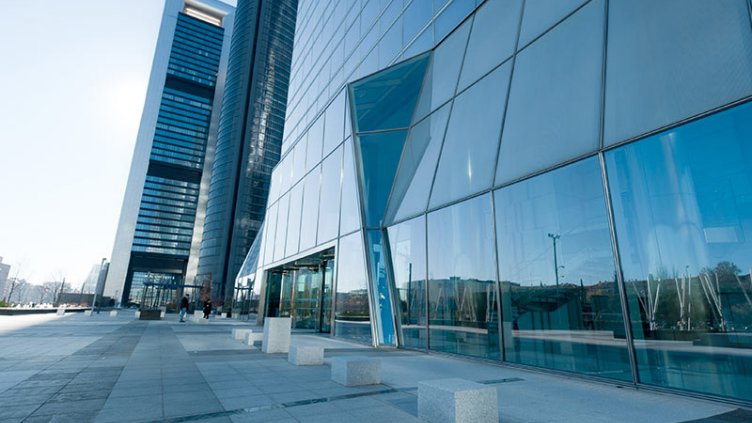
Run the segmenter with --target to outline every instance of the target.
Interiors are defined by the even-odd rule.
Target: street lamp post
[[[559,289],[559,270],[557,254],[557,241],[561,235],[557,234],[548,233],[548,237],[552,239],[553,245],[554,266],[555,274],[556,288]]]

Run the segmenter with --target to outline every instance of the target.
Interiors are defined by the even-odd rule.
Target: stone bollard
[[[267,317],[264,322],[264,326],[262,346],[262,352],[267,353],[287,353],[289,350],[291,335],[291,318],[288,317],[276,318]]]
[[[378,384],[381,382],[380,375],[380,360],[374,358],[362,356],[349,356],[345,357],[336,357],[331,360],[331,380],[346,386],[357,386]]]
[[[135,319],[140,319],[141,312],[139,311],[135,311],[134,314]]]
[[[65,308],[58,308],[56,311],[56,315],[65,315]]]
[[[289,347],[288,358],[288,362],[297,366],[312,365],[324,365],[324,348],[317,346],[299,346],[293,345]]]
[[[110,317],[117,317],[118,313],[118,311],[117,310],[113,310],[111,311],[110,312]]]
[[[92,310],[86,310],[85,312],[84,310],[84,315],[87,316],[92,316]]]
[[[258,342],[262,342],[263,340],[263,333],[257,332],[248,332],[245,337],[244,341],[248,346],[255,347],[255,343]]]
[[[497,398],[497,392],[494,387],[481,384],[472,381],[457,378],[433,380],[418,382],[418,418],[434,423],[475,423],[498,422],[499,418]]]
[[[236,329],[232,329],[232,333],[233,339],[238,340],[245,340],[247,336],[248,333],[252,333],[252,329],[244,329],[234,328]]]

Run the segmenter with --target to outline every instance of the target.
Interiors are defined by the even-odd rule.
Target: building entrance
[[[298,329],[306,329],[322,333],[331,333],[332,305],[332,293],[334,262],[334,249],[332,248],[267,271],[266,317],[291,317],[293,328]]]

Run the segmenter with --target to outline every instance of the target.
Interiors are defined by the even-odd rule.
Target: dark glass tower
[[[262,224],[268,195],[272,170],[279,160],[285,115],[298,0],[238,0],[233,36],[230,48],[226,87],[220,117],[216,149],[199,258],[197,277],[203,282],[209,277],[212,281],[212,296],[219,300],[231,299],[235,277]]]

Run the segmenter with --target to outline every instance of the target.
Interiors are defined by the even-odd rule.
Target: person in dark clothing
[[[206,319],[208,319],[212,309],[212,306],[211,301],[205,301],[204,303],[203,312],[204,316],[202,316]]]
[[[185,322],[185,318],[188,311],[189,305],[189,297],[187,293],[181,300],[180,306],[180,310],[179,321],[181,322]]]

